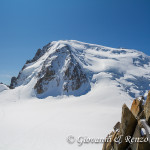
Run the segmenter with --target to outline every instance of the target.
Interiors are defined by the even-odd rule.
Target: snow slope
[[[3,90],[8,90],[9,89],[6,85],[2,84],[0,84],[0,92],[5,91]]]
[[[80,137],[99,138],[105,138],[108,133],[110,132],[117,121],[120,120],[121,114],[121,107],[123,103],[130,105],[131,99],[128,95],[123,92],[119,93],[118,91],[118,87],[115,86],[114,81],[109,80],[107,81],[98,83],[89,93],[83,96],[77,97],[72,96],[68,97],[64,96],[53,98],[55,97],[49,97],[43,100],[34,98],[26,98],[20,89],[24,87],[21,87],[0,93],[0,143],[0,149],[5,150],[43,150],[41,149],[47,150],[51,149],[56,150],[79,150],[92,150],[90,149],[98,150],[102,148],[102,144],[84,144],[79,147],[77,141],[73,144],[68,144],[66,140],[68,136],[72,135],[76,138]]]
[[[16,81],[15,89],[0,92],[0,150],[50,150],[48,149],[57,150],[92,150],[99,150],[102,148],[102,144],[84,144],[79,147],[77,141],[73,144],[68,144],[66,140],[68,136],[72,135],[77,139],[78,137],[99,138],[105,138],[112,130],[115,123],[121,119],[121,106],[125,103],[130,107],[133,97],[140,95],[146,94],[149,89],[150,79],[149,81],[150,67],[150,57],[136,50],[120,49],[106,47],[98,45],[84,43],[70,40],[71,41],[55,41],[43,48],[34,59],[25,64]],[[63,92],[56,97],[46,95],[44,99],[38,99],[34,87],[39,79],[38,75],[45,63],[48,67],[57,56],[56,50],[61,49],[64,45],[69,47],[76,62],[80,65],[83,72],[85,73],[90,85],[90,90],[82,95],[75,97],[71,92],[67,94]],[[61,70],[54,68],[62,75]],[[49,57],[52,53],[54,54],[53,57]],[[62,83],[65,81],[61,78]],[[49,59],[51,61],[45,61]]]

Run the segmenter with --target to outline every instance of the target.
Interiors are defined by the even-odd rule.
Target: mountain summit
[[[19,73],[18,77],[13,77],[10,86],[11,88],[15,88],[20,86],[24,86],[38,97],[40,98],[44,98],[48,96],[68,95],[72,95],[77,96],[83,95],[90,91],[92,87],[98,83],[103,82],[108,83],[110,80],[121,91],[128,93],[131,97],[135,97],[140,95],[144,95],[150,88],[150,57],[141,52],[134,50],[122,48],[112,48],[94,44],[90,44],[72,40],[68,40],[64,41],[54,41],[48,44],[41,49],[39,49],[32,60],[28,60]]]

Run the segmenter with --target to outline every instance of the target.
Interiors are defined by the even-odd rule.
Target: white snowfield
[[[20,87],[13,90],[3,91],[0,95],[0,150],[50,150],[48,149],[57,150],[79,150],[92,150],[90,149],[99,150],[102,148],[102,144],[84,144],[79,147],[77,141],[73,144],[68,144],[66,138],[71,135],[78,139],[79,137],[98,138],[104,139],[109,132],[112,131],[113,127],[117,121],[121,119],[121,106],[125,103],[130,105],[131,101],[131,97],[120,91],[117,88],[112,81],[105,81],[105,83],[100,83],[95,86],[88,94],[80,97],[56,97],[58,98],[49,97],[46,99],[38,99],[27,96],[25,92],[24,87]]]
[[[17,87],[12,90],[5,90],[0,93],[0,150],[80,150],[102,150],[102,144],[90,143],[85,143],[82,141],[85,137],[91,139],[96,139],[98,138],[103,139],[113,130],[113,126],[119,121],[121,120],[121,112],[122,106],[125,102],[130,108],[133,98],[133,97],[146,94],[149,89],[150,79],[149,80],[150,70],[150,57],[142,53],[135,50],[119,49],[112,48],[91,44],[89,44],[70,40],[72,41],[64,41],[52,42],[51,50],[62,46],[62,44],[68,44],[72,49],[74,56],[85,70],[90,78],[91,90],[86,94],[78,97],[72,96],[65,96],[63,95],[55,97],[50,96],[44,99],[40,99],[36,98],[33,88],[37,80],[36,76],[48,54],[52,52],[48,51],[40,58],[35,62],[28,64],[22,73],[22,80],[20,80]],[[74,136],[75,140],[71,139],[74,143],[70,145],[67,141],[67,136]],[[81,142],[83,146],[78,146]]]

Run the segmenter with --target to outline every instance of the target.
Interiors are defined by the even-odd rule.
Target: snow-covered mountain
[[[17,78],[13,76],[10,89],[0,92],[0,149],[5,150],[47,150],[51,149],[56,150],[92,150],[100,150],[103,144],[86,143],[79,147],[78,138],[80,137],[97,138],[104,139],[112,131],[113,127],[121,118],[121,109],[123,104],[126,103],[130,108],[133,98],[139,95],[144,95],[150,88],[150,57],[139,51],[120,48],[119,49],[84,43],[70,40],[71,41],[55,41],[38,50],[35,56],[32,60],[28,60],[20,72]],[[75,143],[69,144],[66,140],[69,135],[75,136]],[[36,97],[45,98],[43,100]]]
[[[12,81],[10,87],[13,88],[21,86],[25,86],[28,90],[32,91],[31,93],[41,98],[49,96],[67,95],[71,95],[78,96],[83,95],[90,91],[92,86],[93,86],[99,82],[110,80],[118,87],[119,91],[123,91],[127,93],[132,97],[136,97],[140,95],[144,95],[150,88],[150,57],[141,52],[135,50],[122,48],[112,48],[99,45],[85,43],[77,41],[71,40],[64,41],[54,41],[45,46],[41,49],[38,49],[36,54],[32,60],[28,60],[19,73],[18,78],[12,78]]]

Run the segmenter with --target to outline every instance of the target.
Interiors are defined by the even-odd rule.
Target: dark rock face
[[[149,133],[150,127],[148,124],[149,118],[149,107],[150,101],[149,103],[150,97],[150,91],[149,94],[147,98],[147,100],[144,106],[143,105],[143,98],[134,100],[131,107],[131,110],[124,104],[122,108],[122,116],[120,125],[117,123],[114,128],[114,132],[112,132],[113,134],[111,141],[103,144],[103,150],[149,150],[150,148],[150,142],[149,137],[150,137]],[[118,139],[120,138],[119,142],[118,143]],[[120,126],[120,128],[120,129],[117,128]],[[145,132],[142,131],[144,130]]]
[[[47,89],[44,89],[44,85],[47,85],[49,81],[52,81],[50,80],[54,79],[55,72],[52,70],[48,70],[51,68],[47,68],[45,73],[44,77],[40,78],[37,82],[34,88],[36,89],[38,94],[40,94],[45,93],[43,92]]]
[[[69,67],[67,68],[64,74],[65,76],[64,75],[64,80],[67,81],[63,88],[64,88],[64,90],[68,92],[70,88],[72,91],[77,90],[81,87],[82,84],[88,82],[86,75],[87,74],[84,74],[79,64],[77,62],[76,64],[70,63]]]
[[[11,80],[10,89],[16,88],[15,87],[17,83],[17,78],[16,77],[12,77]]]
[[[49,56],[44,63],[42,68],[38,75],[38,79],[39,78],[34,88],[37,94],[42,94],[46,92],[49,92],[49,95],[53,94],[49,89],[53,87],[57,87],[56,92],[58,92],[54,95],[53,96],[61,95],[62,93],[65,95],[70,95],[68,94],[70,91],[71,95],[74,95],[74,91],[80,89],[83,85],[88,84],[86,85],[90,86],[90,84],[86,75],[80,65],[76,60],[73,55],[69,47],[69,46],[66,45],[61,48],[62,49],[58,49],[53,53],[49,55]],[[61,90],[58,89],[61,87]],[[55,59],[50,59],[53,58]]]
[[[28,60],[27,59],[26,64],[31,63],[36,61],[44,54],[42,50],[40,49],[38,49],[33,59],[32,60]]]

